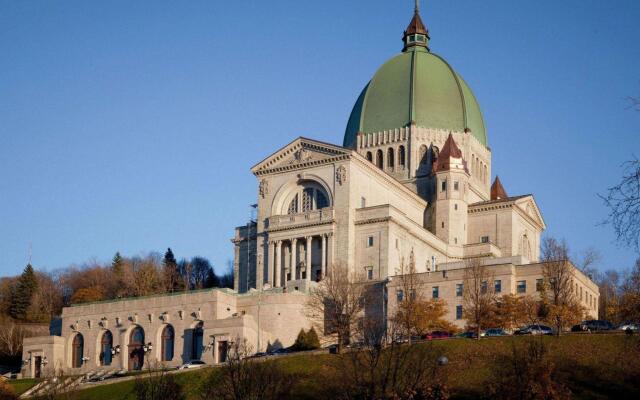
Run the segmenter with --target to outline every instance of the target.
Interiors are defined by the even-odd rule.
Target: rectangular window
[[[536,279],[536,290],[537,292],[541,292],[543,289],[543,279]]]
[[[415,300],[416,298],[416,294],[415,289],[411,289],[409,293],[409,296],[411,300]]]
[[[366,206],[366,198],[362,197],[361,198],[361,208],[365,208]]]
[[[482,283],[481,281],[481,293],[487,293],[488,288],[488,284],[487,281],[483,281]]]
[[[454,203],[454,210],[458,210],[458,204],[456,203]]]
[[[402,302],[404,299],[404,294],[402,290],[397,290],[396,294],[397,296],[397,302]]]
[[[432,289],[432,298],[437,299],[439,298],[439,288],[438,286],[434,286]]]
[[[441,191],[446,191],[447,189],[447,181],[445,180],[444,179],[441,183]]]
[[[463,315],[463,306],[461,305],[457,305],[456,308],[456,318],[457,320],[461,320]]]
[[[501,293],[501,280],[495,280],[494,283],[494,289],[495,293]]]
[[[369,236],[367,239],[367,247],[372,247],[374,244],[374,238],[373,236]]]
[[[522,280],[524,281],[518,281],[517,284],[517,293],[526,293],[526,281]]]
[[[459,297],[463,296],[463,284],[456,284],[456,296]]]
[[[489,236],[482,236],[481,239],[481,243],[489,243]]]
[[[399,249],[399,241],[396,237],[395,242],[395,248],[398,249]]]
[[[368,267],[367,270],[367,278],[368,280],[372,280],[373,278],[373,271],[372,267]]]
[[[458,181],[454,181],[454,190],[457,191],[459,190],[459,183]]]

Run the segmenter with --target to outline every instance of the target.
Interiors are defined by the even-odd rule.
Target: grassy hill
[[[640,398],[640,337],[629,337],[622,335],[570,335],[559,338],[549,337],[542,338],[548,346],[551,359],[563,384],[570,388],[575,399]],[[452,398],[459,399],[479,398],[486,395],[486,387],[491,381],[496,368],[496,358],[511,352],[513,343],[521,343],[529,338],[520,337],[485,338],[479,341],[467,339],[446,340],[414,344],[413,346],[431,345],[440,353],[449,359],[449,364],[442,367],[442,372],[448,377],[447,384],[451,391]],[[303,377],[293,388],[292,399],[319,399],[327,366],[336,355],[322,354],[301,354],[288,357],[277,358],[270,362],[279,363],[286,371],[298,373]],[[71,397],[80,400],[104,400],[135,399],[132,392],[134,384],[134,380],[80,390]],[[198,389],[204,377],[212,369],[205,369],[176,375],[176,380],[183,385],[189,399],[197,399]]]

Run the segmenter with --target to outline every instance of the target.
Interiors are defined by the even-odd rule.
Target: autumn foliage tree
[[[495,309],[495,294],[493,282],[493,277],[479,259],[470,259],[466,261],[463,279],[463,315],[466,320],[468,325],[476,332],[478,340],[482,329],[487,328],[492,320]]]
[[[426,298],[420,279],[420,275],[416,272],[414,253],[411,251],[408,263],[401,259],[399,268],[396,275],[400,281],[400,285],[403,295],[402,300],[398,303],[395,315],[391,316],[397,329],[402,330],[402,335],[409,340],[415,336],[423,336],[435,330],[441,330],[450,331],[455,329],[453,325],[446,320],[446,301],[435,298]]]
[[[546,320],[555,327],[558,336],[569,326],[582,320],[585,313],[584,307],[581,305],[574,289],[574,281],[576,277],[576,267],[572,265],[569,259],[569,251],[566,242],[557,240],[553,238],[544,238],[542,249],[542,257],[543,266],[542,270],[544,283],[541,297],[547,312]]]

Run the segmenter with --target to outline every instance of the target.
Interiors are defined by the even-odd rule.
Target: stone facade
[[[227,348],[234,340],[245,340],[254,351],[271,350],[292,345],[300,329],[311,327],[303,312],[305,297],[302,293],[261,293],[253,292],[240,295],[233,291],[224,288],[101,302],[63,308],[61,336],[48,336],[25,339],[23,354],[23,377],[44,376],[60,370],[73,374],[111,370],[131,370],[143,368],[147,365],[163,365],[173,368],[196,358],[210,364],[224,361]]]

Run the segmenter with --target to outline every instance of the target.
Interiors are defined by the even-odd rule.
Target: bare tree
[[[167,370],[156,363],[153,366],[149,363],[145,374],[137,376],[134,386],[135,399],[140,400],[184,400],[186,397],[183,388],[175,379],[173,374],[169,374]]]
[[[594,247],[590,246],[577,256],[574,260],[575,265],[586,275],[593,279],[596,276],[597,272],[596,266],[602,259],[601,253]]]
[[[491,321],[495,306],[496,299],[493,282],[493,275],[489,273],[487,267],[483,265],[479,259],[474,258],[466,260],[463,281],[463,313],[468,325],[476,331],[477,339],[479,339],[481,330],[486,327],[487,322]]]
[[[27,332],[8,316],[0,315],[0,354],[11,357],[15,357],[21,354],[22,350],[22,343],[25,336],[26,338]]]
[[[294,385],[298,379],[298,374],[286,373],[277,361],[268,361],[254,360],[247,357],[254,351],[245,339],[236,338],[229,351],[227,360],[221,371],[212,371],[203,382],[200,392],[200,398],[204,400],[276,400],[288,397]]]
[[[561,335],[563,329],[572,324],[581,320],[584,314],[584,309],[577,298],[574,288],[574,284],[576,267],[572,265],[569,259],[569,250],[565,240],[559,241],[554,238],[548,237],[544,239],[542,247],[542,258],[543,266],[542,270],[544,282],[541,296],[547,307],[547,319],[556,329],[556,335]]]
[[[636,321],[640,320],[640,258],[639,258],[630,272],[621,285],[620,292],[620,305],[619,310],[621,318],[628,321]]]
[[[609,214],[605,223],[610,223],[613,227],[619,242],[623,244],[634,248],[636,252],[640,253],[640,160],[634,156],[633,159],[623,164],[623,176],[621,182],[614,186],[609,188],[606,194],[600,196],[609,210]]]
[[[307,315],[317,327],[318,331],[326,334],[336,334],[338,341],[338,351],[342,351],[342,346],[349,343],[352,333],[362,322],[362,316],[366,304],[367,286],[362,277],[353,271],[349,271],[348,266],[336,265],[330,269],[330,273],[315,287],[310,290],[305,309]]]
[[[606,320],[616,323],[622,322],[620,312],[620,277],[617,271],[613,270],[608,270],[603,273],[598,275],[597,281],[600,293],[599,300],[599,319]]]

